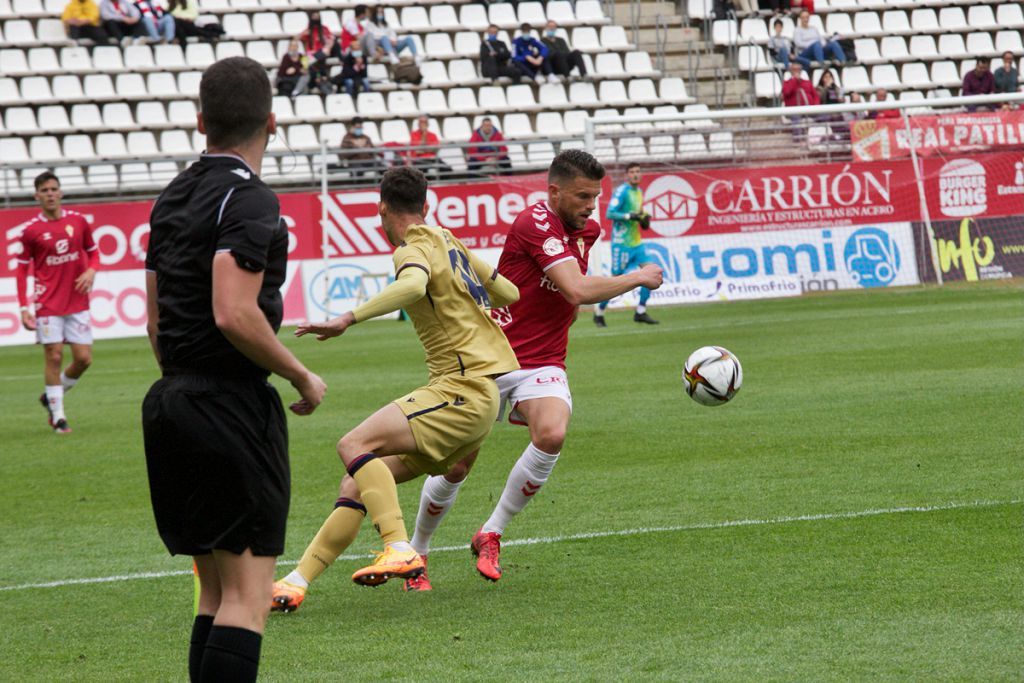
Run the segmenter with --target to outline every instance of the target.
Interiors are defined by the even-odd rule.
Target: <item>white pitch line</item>
[[[502,547],[536,545],[611,537],[624,537],[658,533],[722,529],[736,527],[758,526],[804,522],[853,519],[892,514],[923,513],[961,509],[972,509],[1023,504],[1024,498],[999,501],[979,501],[957,502],[926,506],[911,506],[871,509],[859,511],[815,514],[757,519],[744,519],[655,527],[642,527],[620,530],[599,531],[549,537],[514,539],[502,542]],[[100,577],[60,580],[11,586],[0,586],[0,592],[7,591],[70,586],[191,575],[191,569],[159,572],[146,572]],[[430,553],[462,551],[467,549],[468,545],[433,547]],[[369,554],[344,554],[338,560],[352,560],[373,557]],[[278,561],[278,566],[294,566],[298,561]]]

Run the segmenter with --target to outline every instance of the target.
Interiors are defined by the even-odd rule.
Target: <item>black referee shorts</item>
[[[144,441],[152,503],[159,534],[171,554],[202,555],[217,549],[241,554],[248,547],[254,555],[277,556],[283,552],[290,493],[290,478],[287,448],[287,424],[278,392],[262,378],[240,379],[194,375],[170,375],[156,382],[145,397],[142,410]]]

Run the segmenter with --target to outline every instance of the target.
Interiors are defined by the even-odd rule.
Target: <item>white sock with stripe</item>
[[[450,482],[443,476],[431,476],[426,479],[423,486],[414,534],[410,542],[412,546],[420,555],[428,555],[431,538],[451,507],[463,482]]]
[[[525,507],[546,481],[559,457],[558,453],[550,454],[540,450],[530,443],[524,451],[510,473],[498,504],[490,517],[482,527],[482,531],[502,534],[506,525]]]
[[[70,378],[62,371],[60,377],[61,383],[64,393],[66,393],[72,389],[76,385],[80,378]]]

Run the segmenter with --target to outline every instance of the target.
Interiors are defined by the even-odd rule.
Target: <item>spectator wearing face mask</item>
[[[480,48],[480,54],[481,72],[484,78],[495,79],[502,77],[516,79],[521,76],[521,71],[511,63],[512,56],[507,44],[498,38],[498,25],[491,24],[487,29]]]
[[[398,37],[394,29],[389,26],[384,15],[384,6],[377,5],[368,15],[363,24],[365,35],[363,43],[365,54],[375,54],[378,46],[382,48],[388,61],[394,65],[399,64],[401,51],[407,50],[418,66],[422,61],[422,56],[418,54],[415,42],[411,36]]]
[[[554,75],[549,57],[549,50],[544,44],[532,36],[532,30],[529,24],[523,23],[520,28],[520,36],[513,40],[514,54],[512,63],[528,78],[534,79],[539,83],[543,83],[545,75],[549,83],[560,83],[558,77]]]
[[[288,50],[283,56],[277,72],[276,85],[279,95],[294,98],[305,93],[310,79],[308,65],[308,59],[301,53],[298,40],[292,39],[289,43]]]
[[[579,78],[587,78],[586,66],[581,52],[571,48],[565,39],[558,35],[558,27],[555,21],[549,20],[546,25],[542,42],[548,50],[553,73],[568,78],[574,68],[577,69]]]
[[[364,119],[357,117],[352,120],[351,124],[342,140],[341,147],[343,152],[341,156],[342,166],[351,171],[354,175],[374,174],[382,173],[384,169],[378,155],[374,150],[375,144],[363,129]]]
[[[338,92],[344,91],[354,98],[358,89],[364,92],[370,92],[370,82],[368,77],[366,61],[361,50],[357,49],[352,49],[342,57],[342,66],[341,73],[332,80],[338,88]]]

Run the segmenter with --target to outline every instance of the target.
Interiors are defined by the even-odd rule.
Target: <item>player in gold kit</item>
[[[315,334],[321,340],[337,336],[354,324],[404,307],[426,352],[430,383],[383,407],[339,440],[337,450],[347,470],[335,508],[306,550],[296,570],[274,584],[272,610],[290,612],[302,604],[309,585],[353,542],[365,515],[369,514],[386,547],[375,563],[352,574],[353,581],[363,585],[378,585],[393,577],[412,578],[423,572],[424,562],[410,544],[399,505],[396,484],[427,474],[442,474],[481,445],[494,424],[500,402],[495,377],[520,368],[513,351],[488,309],[504,306],[518,299],[518,288],[469,251],[446,229],[423,225],[428,208],[426,202],[427,181],[419,170],[404,167],[388,170],[381,183],[379,212],[389,241],[396,247],[393,258],[397,278],[380,293],[354,310],[322,324],[304,323],[297,328],[296,335]]]

